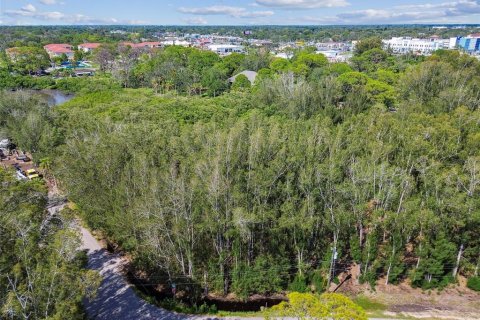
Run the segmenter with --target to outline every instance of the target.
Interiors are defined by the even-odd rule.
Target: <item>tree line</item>
[[[333,63],[306,50],[298,52],[292,60],[237,56],[222,59],[193,49],[168,48],[153,57],[135,62],[125,87],[145,86],[158,76],[160,85],[173,81],[173,89],[156,88],[114,89],[84,94],[57,109],[37,113],[43,124],[35,144],[29,147],[40,158],[51,158],[53,171],[90,226],[99,229],[131,254],[138,269],[146,271],[152,284],[173,283],[184,289],[236,294],[240,297],[278,292],[284,290],[321,292],[341,274],[357,267],[360,282],[393,284],[405,281],[424,289],[445,287],[459,276],[477,277],[480,261],[480,204],[479,200],[480,140],[479,88],[480,62],[458,53],[441,51],[424,60],[414,56],[394,57],[378,48],[374,42],[361,46],[350,64]],[[253,86],[238,86],[221,94],[191,90],[216,68],[228,68],[237,71],[253,62],[260,74]],[[22,113],[10,112],[7,122],[20,121]],[[10,130],[12,137],[19,141],[29,133]]]

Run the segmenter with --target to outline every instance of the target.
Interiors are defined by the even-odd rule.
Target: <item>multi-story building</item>
[[[432,37],[427,39],[423,39],[407,37],[395,37],[389,40],[383,40],[384,47],[391,50],[395,53],[409,53],[409,52],[421,54],[430,54],[437,50],[447,48],[449,47],[450,40],[440,39],[437,37]]]
[[[470,53],[476,52],[480,52],[480,34],[478,33],[476,34],[472,34],[465,37],[463,37],[451,38],[450,43],[455,45],[454,46],[456,47],[464,50]]]

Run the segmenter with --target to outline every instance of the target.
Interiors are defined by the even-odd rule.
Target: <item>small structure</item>
[[[245,70],[228,79],[228,80],[230,83],[234,83],[236,79],[239,75],[245,75],[248,79],[252,85],[253,85],[255,81],[258,74],[255,71]]]
[[[158,42],[140,42],[142,43],[135,44],[134,47],[139,48],[148,48],[152,49],[154,48],[158,48],[162,47],[162,43]]]
[[[160,48],[163,46],[161,42],[143,42],[139,43],[127,42],[123,42],[119,43],[119,46],[130,47],[133,49],[140,49],[144,48],[149,49]]]
[[[240,45],[224,44],[213,44],[208,46],[208,49],[222,56],[224,56],[228,55],[232,53],[243,53],[245,52],[244,47]]]
[[[190,47],[191,45],[191,43],[187,41],[181,40],[166,40],[162,42],[163,47],[164,46],[175,46]]]
[[[78,45],[78,49],[86,53],[89,53],[101,46],[101,43],[86,43]]]
[[[74,56],[73,46],[68,44],[49,44],[44,46],[44,48],[47,52],[49,54],[50,58],[60,57],[64,54],[71,60]]]

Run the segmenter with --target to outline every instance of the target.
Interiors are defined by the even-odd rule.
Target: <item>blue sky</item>
[[[1,8],[0,23],[4,25],[99,24],[147,24],[170,25],[259,25],[263,24],[292,25],[304,24],[308,25],[337,24],[360,24],[447,23],[480,23],[480,0],[416,0],[365,1],[359,0],[0,0]]]

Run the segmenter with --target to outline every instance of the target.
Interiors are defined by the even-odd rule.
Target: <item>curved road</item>
[[[155,306],[142,299],[138,296],[122,274],[121,269],[123,261],[119,255],[109,253],[106,249],[105,250],[86,228],[80,227],[83,244],[81,250],[88,250],[88,268],[98,271],[103,278],[103,280],[94,299],[90,301],[85,300],[85,306],[89,319],[102,320],[132,320],[161,319],[165,320],[202,319],[207,319],[204,317],[198,317],[178,314]]]

